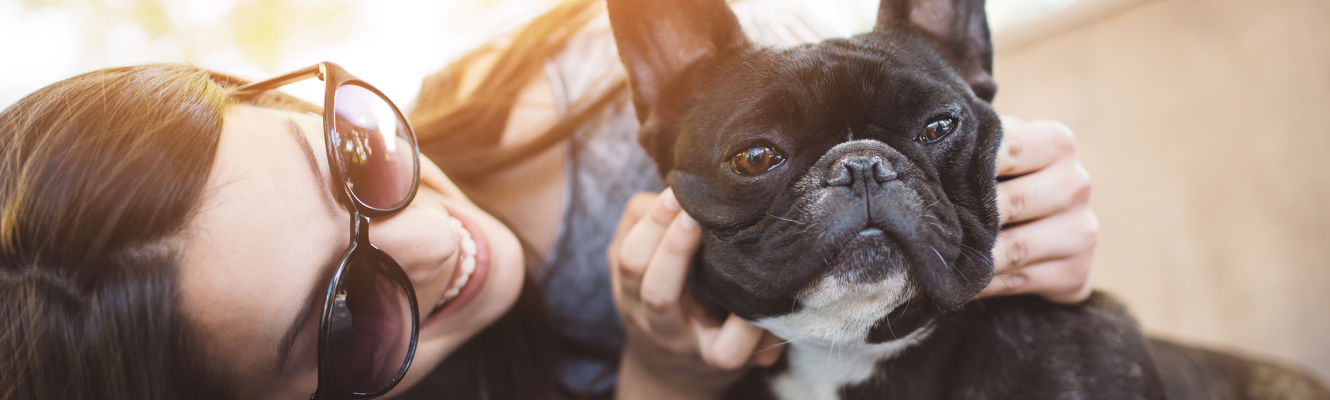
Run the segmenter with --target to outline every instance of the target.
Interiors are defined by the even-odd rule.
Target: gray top
[[[624,333],[613,304],[606,260],[606,250],[628,199],[638,192],[658,192],[664,189],[652,161],[639,146],[636,137],[639,125],[629,97],[625,95],[571,137],[568,148],[566,206],[556,242],[540,277],[559,334],[566,347],[559,377],[568,388],[601,394],[613,386],[617,359],[623,343]],[[556,57],[548,61],[545,71],[561,114],[581,100],[601,93],[626,77],[619,61],[607,19],[603,15],[593,21]],[[793,3],[777,0],[750,0],[733,3],[733,7],[748,36],[757,43],[788,46],[832,36],[833,32],[811,20],[810,14]]]

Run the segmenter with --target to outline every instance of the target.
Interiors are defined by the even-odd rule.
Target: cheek
[[[475,222],[484,233],[490,249],[491,260],[488,274],[482,290],[474,301],[458,313],[421,331],[411,369],[398,387],[394,389],[394,393],[399,393],[407,390],[422,379],[463,344],[499,319],[513,307],[522,289],[526,273],[522,246],[513,233],[498,221],[469,205],[458,204],[449,199],[445,205],[450,211],[464,213],[466,217]]]
[[[445,197],[471,202],[466,195],[441,171],[439,167],[426,157],[420,156],[420,179],[422,188],[429,188],[437,191]]]

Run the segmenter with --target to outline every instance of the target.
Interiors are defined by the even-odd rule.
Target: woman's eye
[[[917,139],[922,142],[927,143],[935,142],[953,131],[958,122],[955,117],[948,116],[935,119],[927,124],[920,133]]]
[[[769,171],[780,165],[784,161],[784,157],[778,152],[770,147],[762,146],[747,149],[736,154],[731,159],[730,164],[733,171],[742,175],[754,175]]]

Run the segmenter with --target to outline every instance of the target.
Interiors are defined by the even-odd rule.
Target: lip
[[[455,314],[466,307],[477,298],[487,280],[490,267],[490,252],[487,237],[477,224],[460,213],[449,211],[450,215],[462,223],[463,228],[469,232],[476,244],[476,263],[475,270],[457,296],[448,302],[441,308],[432,311],[421,324],[422,328],[430,326]]]

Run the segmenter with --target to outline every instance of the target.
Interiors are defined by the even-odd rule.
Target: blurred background
[[[988,10],[996,48],[995,71],[1000,88],[995,105],[1000,112],[1030,119],[1047,118],[1064,122],[1077,133],[1080,156],[1095,180],[1092,203],[1103,225],[1094,270],[1096,286],[1122,297],[1152,334],[1294,362],[1330,376],[1330,102],[1330,0],[988,0]],[[527,21],[558,0],[0,0],[0,107],[57,80],[102,67],[162,61],[185,61],[258,80],[326,60],[339,62],[405,106],[415,98],[422,78],[468,50]],[[792,0],[847,35],[871,28],[877,0]],[[317,100],[320,86],[290,87],[300,96]]]
[[[1315,369],[1326,383],[1330,377],[1330,123],[1330,0],[1083,0],[1075,4],[1002,29],[995,36],[995,76],[1000,88],[994,106],[1003,114],[1060,120],[1076,131],[1079,154],[1094,180],[1092,204],[1102,225],[1094,267],[1095,286],[1112,292],[1127,302],[1149,333],[1295,361]]]
[[[260,79],[324,61],[336,61],[384,91],[397,102],[408,103],[417,94],[422,77],[487,40],[512,29],[559,1],[557,0],[31,0],[0,0],[0,101],[0,106],[7,106],[28,93],[53,82],[98,68],[164,61],[184,61],[238,75]],[[846,35],[872,28],[877,0],[789,0],[803,5]],[[1002,26],[1070,5],[1077,0],[992,0],[989,7],[995,26]],[[295,93],[299,95],[317,98],[319,94]],[[321,90],[316,84],[307,89]]]

